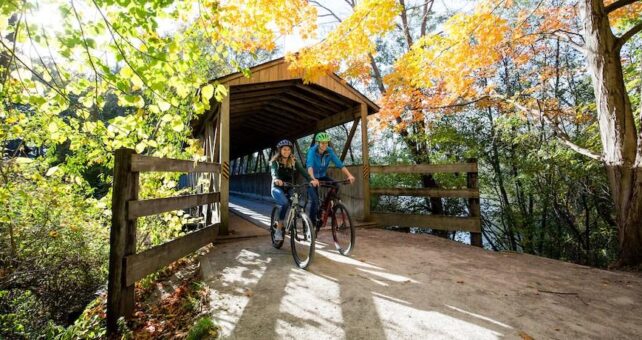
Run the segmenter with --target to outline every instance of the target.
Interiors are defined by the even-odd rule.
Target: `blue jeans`
[[[308,188],[308,197],[310,204],[309,218],[315,223],[317,219],[317,217],[319,206],[318,188],[310,186]],[[322,182],[330,182],[335,180],[327,176],[323,176],[316,179]]]
[[[289,205],[289,198],[288,200],[289,193],[286,193],[284,189],[280,187],[272,186],[271,191],[271,195],[274,199],[279,207],[280,205],[279,217],[278,215],[279,222],[283,223],[284,218],[285,219]]]

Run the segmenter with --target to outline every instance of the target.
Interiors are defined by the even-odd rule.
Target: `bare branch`
[[[96,111],[98,111],[98,102],[97,104],[98,96],[98,83],[99,73],[97,70],[88,46],[84,31],[82,22],[79,15],[77,11],[73,0],[71,0],[70,3],[78,23],[84,47],[91,66],[95,74],[95,90],[94,103]]]
[[[2,76],[2,84],[5,84],[9,77],[10,71],[10,66],[13,60],[12,58],[15,57],[16,48],[17,44],[17,38],[20,28],[22,20],[23,15],[22,11],[19,17],[15,13],[9,20],[9,25],[13,24],[12,21],[15,21],[15,29],[13,33],[13,37],[9,38],[12,42],[12,48],[9,50],[10,54],[5,58],[6,55],[0,54],[0,63],[4,68]]]
[[[636,34],[642,31],[642,23],[639,23],[630,29],[621,36],[621,37],[617,38],[615,49],[618,50],[631,38]]]
[[[380,70],[376,62],[372,53],[368,53],[371,65],[374,75],[374,79],[382,96],[386,94],[386,90]]]
[[[633,3],[640,1],[641,0],[618,0],[620,1],[616,1],[605,7],[605,12],[608,14],[618,9]]]
[[[554,132],[556,137],[565,145],[578,153],[595,160],[602,162],[604,157],[592,151],[573,143],[567,133],[559,127],[558,122],[556,122],[540,110],[529,108],[513,100],[497,95],[493,96],[493,97],[504,100],[511,104],[516,108],[526,113],[540,118],[547,122]]]
[[[323,9],[329,13],[327,14],[335,18],[338,22],[342,22],[342,21],[332,10],[327,7],[323,5],[319,2],[314,0],[309,1],[309,2]],[[354,7],[354,5],[351,6]]]
[[[26,63],[22,60],[14,53],[10,47],[5,44],[1,39],[0,41],[0,45],[7,51],[11,53],[11,55],[16,63],[18,62],[40,81],[48,87],[56,92],[64,98],[70,103],[72,103],[67,96],[59,89],[55,86],[45,80],[44,77],[39,74]]]
[[[400,13],[403,27],[403,31],[406,39],[407,44],[409,49],[413,46],[413,41],[408,24],[407,11],[404,0],[399,0],[399,2],[402,8]]]
[[[426,33],[427,28],[428,14],[432,13],[432,8],[434,4],[434,0],[425,3],[424,6],[423,17],[422,15],[420,33],[421,37],[423,37]]]

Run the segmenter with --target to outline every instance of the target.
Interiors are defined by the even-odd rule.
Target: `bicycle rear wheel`
[[[279,208],[280,207],[274,206],[271,213],[270,228],[270,232],[272,244],[274,248],[279,249],[282,247],[284,241],[283,239],[279,241],[275,241],[275,235],[277,223]]]
[[[316,234],[312,223],[307,215],[302,212],[298,212],[292,222],[293,224],[290,228],[291,249],[294,260],[298,267],[305,269],[310,265],[314,256]]]
[[[343,255],[348,255],[354,249],[355,243],[355,228],[347,209],[342,203],[336,203],[333,208],[332,219],[332,233],[336,249]]]

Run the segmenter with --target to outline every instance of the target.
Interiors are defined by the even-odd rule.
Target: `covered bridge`
[[[378,112],[378,106],[335,74],[326,75],[313,82],[305,84],[300,74],[288,71],[288,63],[283,57],[251,68],[250,79],[240,72],[228,75],[211,81],[225,85],[228,89],[228,94],[221,103],[212,100],[212,108],[192,124],[194,136],[202,140],[208,160],[222,163],[222,180],[217,183],[220,187],[214,189],[221,192],[220,209],[222,235],[227,231],[229,192],[244,192],[257,195],[263,190],[269,190],[270,178],[264,174],[245,175],[239,170],[245,156],[259,152],[262,167],[267,169],[269,155],[263,154],[263,150],[270,149],[280,140],[286,138],[294,141],[310,134],[349,122],[354,122],[345,146],[337,151],[344,158],[358,126],[361,126],[363,165],[357,166],[362,171],[352,173],[360,179],[352,189],[361,192],[357,217],[364,220],[369,217],[369,195],[361,194],[369,191],[369,180],[361,180],[368,177],[368,140],[366,116]],[[297,142],[294,152],[304,159]],[[259,162],[254,163],[258,168]]]

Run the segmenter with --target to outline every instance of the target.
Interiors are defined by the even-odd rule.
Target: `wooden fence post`
[[[218,135],[219,139],[221,172],[219,189],[220,193],[220,235],[228,235],[229,231],[229,188],[230,168],[229,164],[230,136],[230,93],[228,87],[227,92],[228,94],[222,100],[220,108],[219,128]]]
[[[127,216],[127,201],[138,199],[138,173],[131,172],[131,159],[135,152],[130,149],[121,148],[115,151],[114,170],[114,179],[112,198],[112,222],[110,234],[110,249],[108,283],[107,312],[107,324],[108,332],[112,333],[117,330],[117,321],[120,316],[128,317],[133,313],[134,305],[134,285],[127,286],[125,282],[124,257],[135,254],[136,250],[136,219],[129,220]]]
[[[469,207],[470,217],[480,218],[480,202],[479,198],[469,198],[468,201]],[[470,189],[478,189],[478,172],[467,172],[467,187]],[[480,222],[480,232],[471,232],[470,235],[471,241],[471,245],[483,247],[481,229],[482,227]],[[472,158],[467,160],[468,163],[477,163],[477,159]]]

